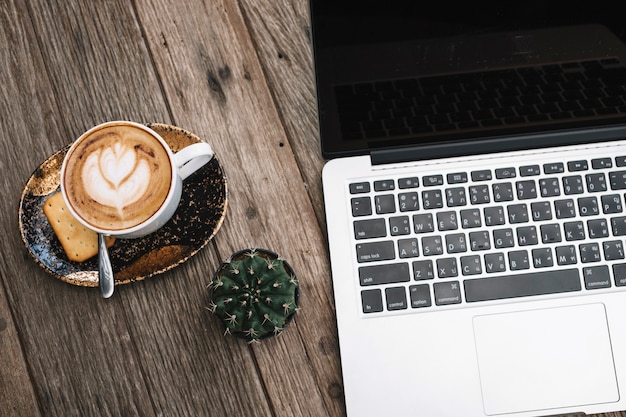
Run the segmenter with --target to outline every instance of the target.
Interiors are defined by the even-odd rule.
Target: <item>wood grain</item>
[[[333,344],[335,332],[327,261],[323,239],[291,148],[267,85],[253,42],[247,31],[241,30],[246,23],[236,3],[227,2],[204,5],[210,24],[202,26],[196,16],[176,7],[173,2],[155,10],[169,9],[166,20],[146,31],[159,73],[175,74],[164,81],[164,89],[170,99],[173,117],[182,126],[190,126],[211,143],[224,161],[232,191],[229,217],[215,242],[222,256],[246,247],[266,247],[286,257],[298,272],[302,288],[302,307],[290,329],[282,337],[252,347],[274,411],[278,415],[337,415],[343,404],[328,393],[328,386],[337,386],[339,371],[336,355],[330,363],[329,356],[319,346]],[[139,8],[139,14],[148,20],[159,19],[153,8]],[[186,2],[186,7],[202,9],[202,2]],[[206,86],[194,85],[191,80],[205,80]],[[248,169],[229,171],[229,166],[242,166]],[[308,387],[306,398],[302,397],[302,387]]]
[[[320,177],[323,161],[319,148],[310,43],[307,0],[109,0],[105,2],[83,2],[79,0],[7,0],[0,3],[0,130],[2,208],[0,215],[0,351],[0,416],[276,416],[344,416],[344,408]],[[52,278],[33,262],[22,243],[17,225],[18,198],[27,179],[42,161],[91,126],[110,119],[171,123],[191,131],[212,145],[228,176],[229,202],[225,224],[211,244],[176,269],[138,283],[117,287],[113,298],[103,301],[96,289],[76,287]],[[264,247],[283,255],[296,270],[301,284],[301,309],[283,335],[254,345],[223,335],[223,327],[206,309],[210,276],[228,254],[247,247]],[[615,412],[604,417],[626,416]]]

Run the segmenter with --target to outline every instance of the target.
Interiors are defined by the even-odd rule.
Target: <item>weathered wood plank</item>
[[[12,179],[5,194],[12,196],[12,210],[1,210],[3,231],[15,238],[3,246],[3,254],[14,260],[3,268],[3,277],[16,318],[16,325],[23,336],[23,349],[31,369],[37,397],[44,415],[210,415],[217,409],[217,415],[253,415],[252,409],[265,416],[270,414],[249,347],[237,347],[232,355],[228,344],[235,341],[207,336],[207,328],[216,327],[214,333],[221,334],[215,323],[206,319],[205,306],[205,270],[214,267],[217,258],[209,247],[189,264],[162,277],[118,289],[113,299],[101,300],[96,290],[77,288],[50,278],[27,257],[16,232],[16,201],[29,174],[51,152],[68,143],[86,128],[101,121],[120,118],[141,121],[170,122],[167,106],[131,2],[121,0],[103,3],[32,2],[13,15],[25,23],[32,16],[35,36],[18,40],[30,49],[13,57],[14,72],[23,85],[16,85],[17,91],[3,91],[3,104],[16,96],[22,101],[8,105],[17,128],[5,130],[2,143],[11,164],[17,160],[21,180]],[[29,152],[26,156],[11,138],[17,138]],[[219,366],[221,355],[227,357],[222,362],[237,361],[231,366]],[[239,391],[222,402],[224,392]],[[37,88],[26,89],[32,82]],[[28,31],[16,30],[22,36]],[[33,55],[40,58],[32,64]],[[44,152],[32,152],[42,147]]]
[[[17,206],[22,184],[20,178],[26,178],[33,170],[27,155],[47,155],[54,147],[45,140],[46,132],[58,132],[55,122],[48,117],[54,110],[54,104],[50,97],[41,93],[50,87],[43,73],[36,77],[27,76],[36,68],[42,68],[42,61],[24,3],[10,0],[0,3],[0,85],[0,154],[1,187],[3,198],[0,213],[0,232],[3,237],[0,241],[0,251],[2,255],[0,262],[0,416],[18,415],[39,416],[40,411],[20,338],[24,336],[19,321],[14,321],[12,309],[19,313],[16,307],[16,298],[11,296],[11,289],[15,281],[26,279],[27,272],[21,269],[22,262],[31,262],[23,255],[23,247],[17,229]],[[24,138],[29,138],[28,143],[24,143]]]
[[[2,190],[5,196],[0,213],[0,240],[0,414],[63,416],[154,415],[343,416],[340,374],[319,175],[323,164],[319,151],[308,34],[307,0],[239,1],[114,0],[90,4],[79,1],[9,0],[0,4],[0,89]],[[16,229],[17,199],[27,178],[43,159],[87,128],[102,121],[117,118],[178,124],[212,143],[226,170],[230,188],[229,211],[223,228],[211,244],[184,265],[161,276],[118,288],[112,299],[103,301],[96,290],[79,288],[52,279],[27,256]],[[252,346],[223,335],[221,325],[204,308],[208,302],[206,285],[222,257],[243,247],[267,247],[286,257],[297,271],[302,287],[302,309],[282,336]],[[597,417],[625,417],[626,413],[608,413]]]
[[[40,416],[36,397],[29,376],[26,362],[21,350],[18,333],[13,321],[2,286],[0,286],[0,415],[29,416]]]
[[[340,376],[334,341],[335,333],[330,282],[324,240],[292,149],[259,62],[254,43],[245,28],[246,22],[235,2],[216,2],[187,1],[182,8],[179,2],[163,0],[157,4],[137,5],[141,21],[159,22],[145,27],[155,62],[163,78],[164,89],[171,104],[172,114],[177,123],[195,131],[212,144],[224,162],[231,192],[228,218],[215,243],[223,256],[244,247],[266,247],[279,253],[290,261],[298,273],[302,287],[302,309],[291,326],[281,337],[253,347],[256,359],[276,415],[292,416],[309,415],[341,415],[342,402],[330,396],[336,394]]]
[[[320,225],[325,233],[325,223],[321,185],[321,171],[325,161],[321,155],[313,71],[313,62],[311,46],[308,0],[282,0],[261,2],[252,0],[240,0],[241,7],[262,65],[292,148],[309,194]]]

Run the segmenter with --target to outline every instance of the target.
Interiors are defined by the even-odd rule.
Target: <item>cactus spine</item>
[[[234,254],[219,267],[210,285],[211,293],[211,303],[209,309],[221,319],[226,328],[226,332],[246,339],[250,342],[255,342],[272,335],[280,334],[298,309],[299,283],[290,265],[271,251],[260,249],[247,249]]]

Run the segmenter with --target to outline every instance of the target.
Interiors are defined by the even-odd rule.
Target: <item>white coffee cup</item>
[[[61,192],[71,214],[84,226],[98,233],[123,238],[138,238],[154,232],[163,226],[174,214],[180,202],[183,180],[209,162],[213,155],[210,145],[203,142],[192,144],[174,154],[163,138],[153,130],[142,124],[126,121],[112,121],[95,126],[84,133],[71,145],[63,161],[61,172]]]

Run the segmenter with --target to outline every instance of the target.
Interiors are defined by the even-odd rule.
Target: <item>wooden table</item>
[[[87,2],[80,0],[5,0],[0,3],[0,127],[2,179],[0,290],[0,416],[343,416],[344,410],[320,177],[323,162],[319,150],[307,0],[112,0]],[[71,285],[51,276],[32,260],[21,239],[17,216],[20,195],[30,175],[46,158],[95,124],[116,119],[173,124],[193,132],[213,146],[227,174],[229,190],[227,218],[217,236],[191,260],[159,276],[119,287],[111,299],[102,299],[97,289]],[[224,334],[220,323],[207,311],[209,279],[221,261],[232,252],[248,247],[266,247],[289,259],[301,282],[301,310],[283,335],[252,345]]]

